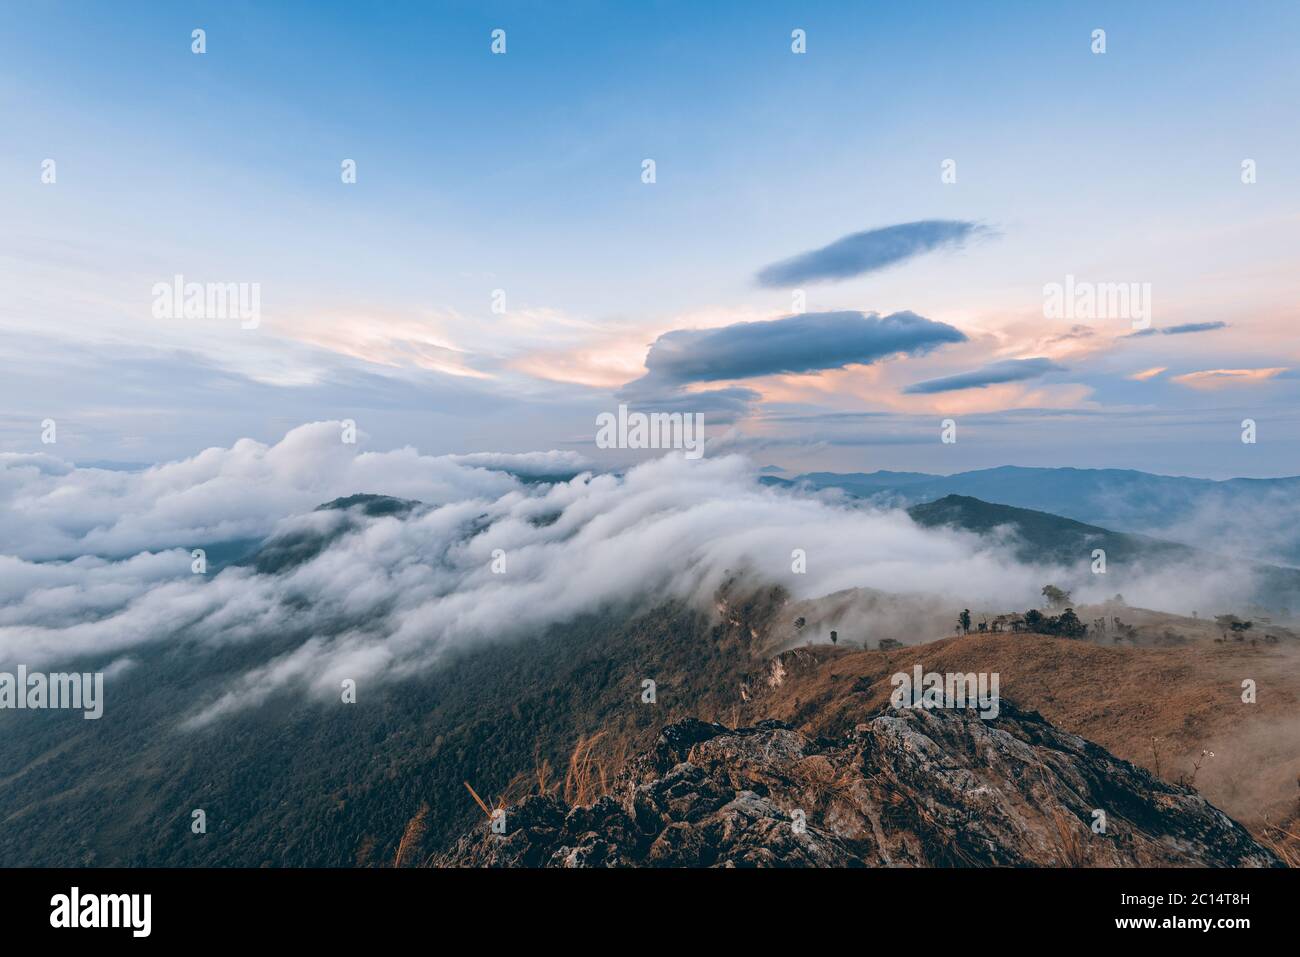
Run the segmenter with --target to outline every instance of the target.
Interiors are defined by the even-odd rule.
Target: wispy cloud
[[[919,382],[905,388],[903,392],[907,394],[931,394],[986,387],[990,385],[1023,381],[1039,377],[1050,372],[1067,372],[1066,368],[1042,356],[1024,359],[999,361],[974,371]]]
[[[1131,333],[1125,338],[1145,337],[1155,335],[1176,335],[1205,332],[1226,328],[1228,324],[1223,321],[1211,321],[1209,322],[1190,323],[1158,328],[1153,327]]]
[[[1241,369],[1217,369],[1197,371],[1172,377],[1172,381],[1194,388],[1208,390],[1229,386],[1255,384],[1269,380],[1287,371],[1285,367]]]
[[[769,287],[789,287],[807,283],[843,280],[876,271],[938,248],[957,246],[970,237],[989,230],[973,222],[944,220],[924,220],[850,234],[828,245],[770,265],[759,271],[757,278],[758,284]]]
[[[1132,380],[1139,381],[1145,381],[1154,378],[1167,370],[1167,367],[1154,367],[1134,373],[1127,377]]]

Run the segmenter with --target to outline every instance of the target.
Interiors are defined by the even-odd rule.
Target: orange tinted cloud
[[[1166,371],[1168,367],[1154,367],[1134,373],[1127,378],[1138,381],[1145,381],[1155,377]]]
[[[454,344],[441,330],[439,321],[414,316],[367,313],[317,314],[310,317],[294,316],[280,319],[274,326],[276,333],[316,347],[374,364],[393,367],[412,366],[454,376],[485,379],[494,377],[469,365],[470,353]]]
[[[1287,370],[1284,366],[1274,368],[1244,369],[1217,369],[1198,371],[1175,376],[1171,380],[1197,389],[1215,389],[1231,385],[1253,384],[1270,379]]]

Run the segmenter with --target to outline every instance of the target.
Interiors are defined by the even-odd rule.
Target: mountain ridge
[[[977,498],[989,503],[1036,510],[1124,533],[1147,535],[1196,547],[1209,538],[1226,543],[1256,561],[1286,565],[1300,565],[1300,477],[1212,479],[1166,476],[1136,470],[1000,466],[945,475],[882,472],[864,473],[809,472],[786,479],[768,475],[759,479],[766,485],[815,490],[835,489],[881,506],[908,507],[956,494]]]

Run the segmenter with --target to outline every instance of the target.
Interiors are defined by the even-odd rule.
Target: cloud
[[[1137,331],[1130,334],[1124,338],[1145,337],[1155,335],[1178,335],[1205,332],[1225,328],[1229,325],[1223,321],[1209,321],[1211,322],[1189,323],[1159,328],[1153,327]]]
[[[734,455],[691,462],[675,454],[634,467],[623,476],[585,474],[565,483],[530,487],[493,472],[421,457],[409,450],[373,454],[363,486],[348,459],[332,454],[309,427],[252,456],[245,441],[162,467],[189,484],[175,492],[200,514],[210,506],[235,514],[256,514],[267,487],[258,481],[211,483],[214,466],[239,464],[248,475],[271,452],[294,461],[281,463],[281,476],[317,476],[324,495],[343,487],[410,496],[418,469],[457,472],[454,499],[393,514],[292,509],[276,522],[266,550],[286,560],[226,568],[208,576],[191,574],[186,550],[146,552],[117,561],[89,557],[67,562],[35,562],[11,556],[1,557],[3,614],[0,618],[0,662],[24,662],[33,667],[88,655],[107,662],[151,643],[187,644],[192,654],[240,643],[258,649],[273,634],[277,647],[187,717],[199,725],[283,691],[333,691],[341,680],[399,679],[434,666],[451,650],[541,631],[583,613],[636,608],[674,598],[709,607],[719,585],[743,569],[757,581],[783,584],[800,598],[866,584],[889,591],[1030,601],[1041,586],[1042,572],[1017,565],[1004,552],[971,536],[917,528],[903,512],[875,512],[764,488],[751,462]],[[100,502],[84,493],[84,484],[101,480],[73,471],[61,476],[66,525],[85,526]],[[130,473],[115,502],[141,504],[158,479]],[[795,546],[817,555],[817,571],[793,575],[789,551]],[[496,554],[505,554],[505,573],[492,569]]]
[[[645,361],[647,375],[637,383],[676,386],[697,382],[740,379],[781,374],[798,374],[838,368],[853,364],[869,364],[896,354],[922,355],[943,344],[967,341],[965,335],[955,327],[904,311],[885,316],[851,311],[800,314],[776,320],[738,323],[715,329],[675,330],[660,336],[651,346]]]
[[[1133,373],[1126,378],[1136,381],[1146,381],[1158,376],[1163,372],[1167,371],[1167,367],[1153,367],[1148,369]]]
[[[1272,368],[1240,369],[1217,369],[1196,371],[1172,377],[1172,381],[1197,389],[1210,390],[1227,386],[1256,384],[1279,376],[1287,371],[1286,366]]]
[[[655,383],[639,380],[618,392],[616,397],[634,411],[666,413],[700,414],[705,416],[709,425],[729,425],[749,416],[763,396],[757,390],[741,387],[731,387],[689,391],[679,388],[658,389],[645,387]]]
[[[210,448],[190,458],[134,472],[74,467],[50,455],[0,454],[0,553],[38,561],[88,556],[121,557],[148,549],[195,548],[267,535],[282,517],[309,510],[331,499],[382,488],[389,494],[435,504],[464,498],[469,494],[502,495],[521,485],[509,472],[535,477],[548,473],[572,475],[586,463],[572,452],[479,456],[423,456],[410,447],[380,453],[361,451],[357,445],[343,443],[340,422],[318,422],[294,428],[272,446],[244,438],[228,449]]]
[[[139,553],[117,560],[91,556],[56,563],[0,554],[0,666],[21,662],[35,669],[83,657],[105,665],[129,655],[143,662],[147,646],[179,647],[197,669],[207,653],[246,663],[217,690],[173,718],[195,728],[282,694],[334,695],[344,677],[375,687],[435,668],[453,651],[533,635],[588,613],[631,613],[674,599],[708,611],[720,586],[740,575],[751,585],[781,585],[796,601],[863,586],[893,595],[922,596],[931,607],[1029,607],[1045,580],[1069,582],[1054,569],[1021,564],[1003,540],[917,526],[900,510],[879,510],[833,497],[762,486],[755,465],[738,455],[690,461],[675,453],[638,465],[622,475],[584,473],[567,482],[528,485],[500,472],[399,449],[381,453],[338,452],[329,422],[295,429],[271,448],[246,440],[141,473],[104,474],[98,470],[23,467],[9,478],[0,513],[5,526],[31,502],[58,502],[62,507],[33,509],[24,528],[35,541],[51,541],[104,524],[121,544],[127,531],[147,543]],[[273,526],[263,554],[277,559],[192,575],[187,550],[161,548],[168,537],[221,514],[250,528]],[[437,500],[401,510],[316,510],[317,500],[344,490]],[[806,575],[791,571],[793,547],[811,556]],[[538,461],[546,468],[568,460],[547,452]],[[494,466],[518,460],[488,456]],[[1153,604],[1173,591],[1152,592]]]
[[[592,462],[576,452],[551,450],[544,452],[512,453],[495,453],[487,452],[446,455],[443,459],[458,465],[496,470],[527,479],[569,478],[592,467]]]
[[[1046,358],[1035,357],[1023,359],[998,361],[974,371],[918,382],[903,389],[904,394],[932,394],[984,387],[995,384],[1023,381],[1039,377],[1051,372],[1061,372],[1069,370]]]
[[[1045,346],[1052,346],[1096,339],[1097,335],[1096,330],[1084,324],[1073,324],[1067,332],[1051,336],[1042,341]]]
[[[769,287],[789,287],[814,282],[842,280],[876,271],[927,252],[944,247],[958,246],[968,238],[987,231],[986,227],[971,222],[943,220],[924,220],[850,234],[826,246],[765,267],[757,275],[758,284]]]

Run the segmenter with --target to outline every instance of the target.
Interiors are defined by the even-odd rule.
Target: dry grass
[[[857,769],[847,765],[837,771],[823,756],[810,756],[799,762],[798,771],[804,785],[813,798],[813,807],[820,812],[828,808],[838,799],[851,800],[855,784],[858,779]]]
[[[1265,815],[1300,834],[1300,819],[1292,826],[1296,778],[1300,764],[1300,649],[1282,644],[1252,648],[1244,643],[1214,644],[1208,641],[1176,647],[1114,647],[1037,635],[1001,634],[961,636],[884,652],[818,648],[807,652],[818,664],[793,672],[779,689],[762,688],[748,706],[750,721],[771,717],[786,720],[813,734],[846,734],[865,714],[888,703],[891,675],[920,663],[929,672],[999,672],[1001,696],[1042,713],[1048,720],[1172,781],[1184,777],[1212,802],[1261,836]],[[1255,704],[1244,704],[1240,698],[1242,676],[1249,676],[1269,692]],[[1205,762],[1211,749],[1217,757]]]
[[[1262,827],[1261,842],[1265,844],[1290,867],[1300,867],[1300,800],[1299,798],[1289,816],[1284,818],[1280,824],[1275,824],[1266,815]],[[1300,776],[1295,783],[1300,789]]]
[[[464,785],[474,800],[491,820],[492,814],[492,810],[482,798],[478,794],[468,781],[464,781]]]
[[[535,754],[533,769],[517,772],[504,789],[502,801],[506,804],[513,804],[530,795],[551,795],[559,792],[563,783],[555,778],[555,773],[549,759]]]
[[[603,730],[590,736],[580,737],[572,752],[562,791],[562,798],[571,806],[588,805],[609,792],[619,771],[626,762],[628,755],[628,742],[621,738],[611,747],[607,744],[601,753],[596,746],[607,736]]]
[[[587,737],[580,737],[571,755],[563,792],[564,800],[572,806],[589,804],[608,790],[610,772],[607,763],[596,756],[595,747],[606,734],[602,731]]]
[[[553,772],[550,763],[548,759],[543,758],[537,767],[535,772],[537,793],[544,795],[550,793],[553,788],[557,786],[551,779]]]
[[[529,795],[557,796],[571,806],[590,804],[612,788],[616,775],[626,761],[629,749],[626,740],[611,747],[611,736],[603,731],[587,736],[580,736],[571,753],[564,778],[559,780],[549,759],[536,755],[533,769],[517,772],[504,789],[501,805],[516,803]],[[490,815],[490,811],[480,799],[480,805]]]
[[[414,853],[419,846],[428,828],[428,821],[430,810],[428,803],[423,803],[408,823],[398,846],[392,866],[396,868],[402,867],[408,860],[410,854]]]
[[[1300,866],[1300,837],[1293,832],[1273,824],[1266,822],[1263,826],[1263,833],[1259,835],[1259,840],[1290,867]]]
[[[1054,844],[1062,866],[1074,868],[1094,866],[1093,851],[1087,835],[1091,833],[1086,827],[1081,830],[1081,822],[1054,804],[1048,809],[1055,836]]]

